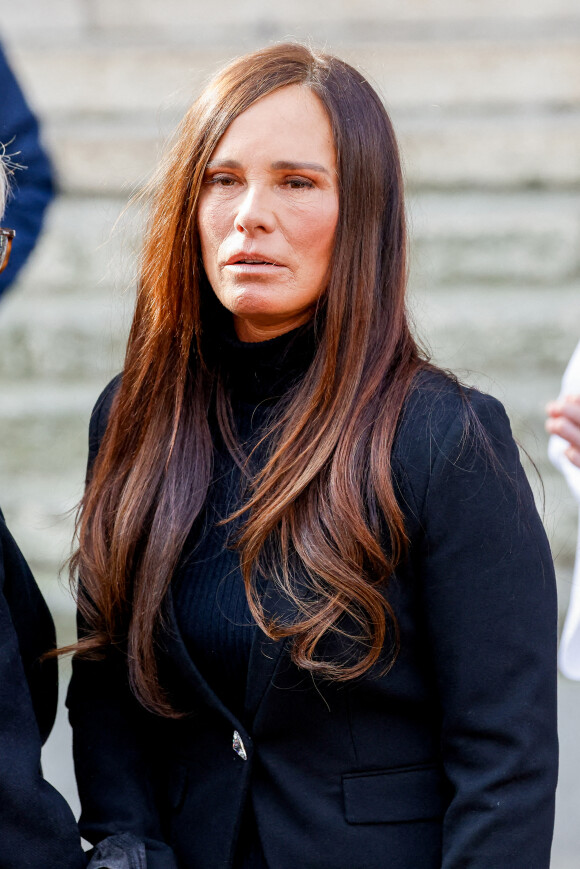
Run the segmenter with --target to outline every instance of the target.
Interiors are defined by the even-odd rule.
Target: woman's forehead
[[[322,102],[311,89],[298,85],[291,85],[279,89],[258,100],[235,119],[226,130],[213,152],[210,163],[225,161],[237,162],[263,158],[272,163],[311,163],[334,169],[336,165],[335,149],[330,121]]]

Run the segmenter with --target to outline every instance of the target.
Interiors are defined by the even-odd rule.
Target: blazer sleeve
[[[74,816],[64,798],[43,778],[41,770],[41,742],[48,734],[53,723],[57,692],[56,660],[40,664],[39,657],[55,645],[54,628],[46,605],[21,553],[9,532],[0,513],[0,865],[18,869],[41,866],[45,869],[80,869],[86,865]]]
[[[435,438],[434,462],[422,509],[424,541],[420,567],[425,609],[441,706],[443,764],[454,795],[445,816],[442,869],[489,869],[497,867],[548,869],[553,826],[555,789],[557,776],[556,669],[557,612],[555,579],[549,548],[503,407],[493,398],[473,392],[470,403],[476,420],[476,435],[466,438],[462,414],[453,413],[446,432]]]
[[[73,671],[67,698],[70,722],[73,730],[73,749],[76,775],[82,810],[79,824],[83,837],[94,845],[111,836],[131,834],[146,846],[148,869],[178,869],[172,850],[164,841],[161,817],[156,800],[156,780],[155,760],[150,747],[156,744],[154,733],[161,722],[140,705],[130,689],[125,655],[111,648],[98,661],[77,656],[73,660]],[[106,388],[98,400],[92,415],[89,430],[89,474],[107,423],[108,416],[119,382],[117,377]],[[79,618],[79,636],[86,630]]]

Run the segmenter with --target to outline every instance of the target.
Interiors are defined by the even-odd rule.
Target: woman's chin
[[[294,307],[284,304],[283,294],[278,290],[257,286],[247,286],[242,289],[238,289],[234,292],[221,299],[222,304],[236,317],[252,319],[264,324],[295,315],[296,311]]]

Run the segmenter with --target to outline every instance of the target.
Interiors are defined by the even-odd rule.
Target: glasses
[[[12,242],[16,234],[14,230],[10,229],[4,229],[0,228],[0,273],[5,269],[8,264],[12,246]]]

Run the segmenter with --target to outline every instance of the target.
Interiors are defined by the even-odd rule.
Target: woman
[[[101,395],[91,419],[89,478],[80,516],[77,570],[81,633],[69,697],[85,837],[94,842],[125,831],[145,845],[148,867],[374,868],[548,867],[556,770],[555,691],[555,589],[549,551],[504,413],[495,400],[463,388],[420,357],[405,314],[406,240],[401,170],[393,130],[380,100],[360,73],[336,59],[294,44],[275,46],[237,60],[214,79],[187,115],[159,181],[144,250],[139,294],[123,373]]]
[[[57,660],[41,662],[44,654],[55,647],[56,640],[53,622],[46,604],[24,559],[7,527],[0,510],[0,867],[8,869],[27,869],[32,866],[47,869],[79,869],[86,864],[75,819],[65,800],[41,775],[41,747],[48,737],[55,719],[58,690]],[[0,229],[0,273],[7,266],[14,235],[12,230]],[[6,169],[2,161],[3,150],[0,145],[0,219],[3,215],[7,189]]]

